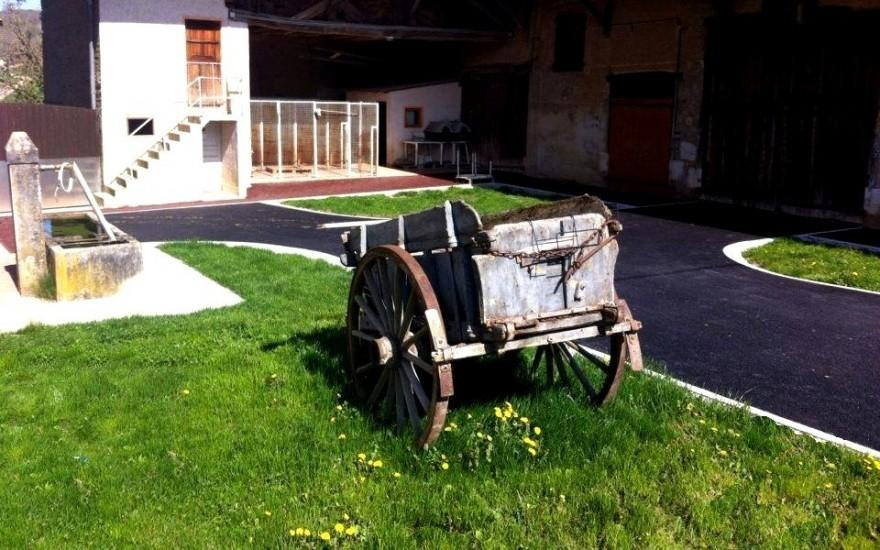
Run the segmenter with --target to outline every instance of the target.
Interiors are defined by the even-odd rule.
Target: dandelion
[[[351,518],[350,517],[347,513],[343,513],[342,517],[343,519],[343,520],[347,521]]]
[[[470,420],[470,419],[474,419],[473,418],[472,414],[468,413],[466,416],[466,418]]]
[[[512,411],[508,410],[505,410],[503,413],[503,417],[506,419],[508,419],[512,417],[513,415]]]
[[[303,536],[308,537],[312,536],[311,535],[311,531],[308,529],[304,529],[303,532]]]
[[[330,541],[331,537],[330,533],[326,531],[322,532],[321,532],[319,536],[321,540],[326,541]]]
[[[367,460],[367,465],[371,467],[375,466],[374,465],[374,461],[373,460],[369,460],[368,462]]]
[[[304,536],[306,532],[304,528],[300,527],[297,527],[295,531],[291,529],[291,535],[300,536]]]
[[[362,462],[366,459],[366,454],[364,453],[360,453],[357,455],[359,461]]]
[[[691,402],[687,403],[686,408],[688,411],[692,411],[694,408],[694,407],[693,403],[689,403]]]
[[[833,486],[833,484],[829,482],[824,484],[824,488],[829,489],[831,489]]]
[[[334,526],[334,530],[338,533],[342,533],[345,531],[345,527],[344,525],[340,523],[336,523]]]
[[[458,425],[456,423],[452,422],[451,421],[450,426],[453,429],[457,429],[458,427]]]
[[[477,431],[476,436],[478,439],[482,439],[484,438],[484,434],[482,432],[478,432]]]
[[[537,426],[536,425],[533,429],[534,434],[539,436],[542,432],[541,428]]]
[[[560,501],[564,503],[566,502],[566,496],[564,494],[560,494],[559,497]]]
[[[330,421],[331,423],[335,423],[336,421],[336,417],[331,417]]]
[[[377,468],[381,468],[385,465],[384,464],[382,460],[375,460],[372,465],[373,467]]]
[[[190,390],[188,389],[184,389],[183,388],[182,393],[184,396],[190,395]]]
[[[272,516],[272,512],[268,510],[267,509],[264,513],[267,517],[271,517]]]
[[[358,527],[354,525],[352,525],[345,529],[345,531],[346,535],[351,536],[356,536],[358,533]]]
[[[487,434],[486,436],[486,440],[490,442],[492,442],[493,441],[492,436]]]
[[[728,456],[728,452],[725,450],[724,449],[720,449],[718,452],[719,455],[723,457],[724,457]]]
[[[537,454],[537,452],[535,448],[530,447],[526,449],[532,457],[535,457]]]
[[[447,462],[443,462],[441,465],[441,469],[443,470],[447,470],[449,469],[449,465]]]
[[[530,447],[537,447],[538,443],[532,439],[528,437],[523,437],[522,440],[524,443]]]
[[[340,411],[344,410],[343,409],[342,405],[337,405],[336,408],[336,410]]]
[[[341,440],[345,440],[347,437],[345,433],[341,433],[338,435],[338,439]]]
[[[529,418],[524,416],[523,416],[518,420],[524,424],[529,424]]]
[[[401,477],[401,473],[399,472],[394,472],[393,475],[394,478],[399,478]]]
[[[500,408],[499,407],[495,407],[494,409],[494,413],[497,418],[503,418],[503,414]]]

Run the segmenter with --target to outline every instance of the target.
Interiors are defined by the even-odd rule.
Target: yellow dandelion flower
[[[717,428],[713,426],[713,427],[709,428],[714,432],[718,432],[718,428]]]
[[[268,510],[267,509],[264,513],[267,517],[271,517],[272,516],[272,512]]]
[[[345,440],[347,437],[345,433],[341,433],[338,435],[338,439],[341,440]]]
[[[339,533],[343,533],[345,531],[345,527],[344,525],[340,523],[336,523],[334,526],[334,530]]]
[[[374,465],[374,461],[372,460],[368,460],[367,463],[368,466],[373,467]]]
[[[473,418],[472,414],[468,413],[466,416],[466,418],[470,420],[470,419],[474,419]]]
[[[509,410],[505,410],[503,413],[503,417],[506,419],[508,419],[512,417],[513,415],[513,413]]]
[[[337,405],[336,408],[336,410],[340,411],[344,410],[343,409],[342,405]]]
[[[311,535],[311,531],[308,529],[304,529],[303,532],[303,536],[308,537],[312,536]]]
[[[293,537],[293,536],[297,535],[296,534],[294,529],[290,529],[289,532],[289,536]]]
[[[824,484],[824,488],[829,489],[831,489],[833,486],[833,484],[829,482]]]
[[[531,456],[535,457],[537,454],[537,452],[535,448],[530,447],[526,449],[530,454]]]
[[[336,417],[331,417],[330,421],[331,423],[335,423],[336,421]]]
[[[529,418],[525,416],[523,416],[519,418],[520,422],[521,422],[524,424],[529,424]]]
[[[359,453],[357,456],[359,460],[359,461],[363,462],[366,458],[366,454],[364,453]]]
[[[531,447],[537,447],[538,443],[532,439],[528,437],[523,437],[522,440],[525,444]]]
[[[443,462],[441,465],[442,470],[447,470],[449,469],[449,465],[447,462]]]
[[[542,431],[540,427],[536,426],[532,428],[535,435],[541,435]]]
[[[503,414],[501,410],[500,409],[496,407],[494,413],[497,418],[503,418]]]
[[[331,537],[330,533],[326,531],[322,532],[321,532],[319,536],[321,540],[326,541],[330,541]]]
[[[401,477],[401,473],[399,472],[394,472],[392,477],[399,478]]]
[[[722,449],[718,451],[718,454],[723,457],[724,457],[728,456],[728,452],[725,450]]]
[[[366,480],[367,479],[363,476],[360,476],[359,479],[360,482],[365,482]]]
[[[492,436],[487,434],[486,436],[486,440],[490,442],[493,441]]]
[[[448,426],[444,428],[444,432],[451,432],[452,430],[452,428]]]
[[[182,392],[183,396],[184,394],[185,396],[190,394],[190,390],[188,389],[183,389]]]
[[[347,521],[351,518],[350,517],[347,513],[343,513],[342,517],[343,519],[343,520]]]
[[[356,536],[358,533],[358,527],[354,525],[352,525],[345,529],[345,533],[349,536]]]
[[[382,460],[375,460],[373,463],[373,467],[377,468],[381,468],[385,465],[384,464]]]

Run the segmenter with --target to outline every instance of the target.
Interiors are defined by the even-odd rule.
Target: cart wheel
[[[401,432],[411,426],[418,446],[427,446],[440,435],[446,418],[448,401],[453,389],[451,367],[448,363],[437,364],[432,357],[432,353],[446,346],[446,337],[438,302],[429,280],[421,267],[409,253],[397,246],[380,246],[370,250],[360,262],[351,284],[347,319],[350,368],[357,394],[382,418],[395,421]]]
[[[591,350],[573,342],[554,343],[537,348],[531,367],[531,376],[544,377],[549,386],[558,382],[582,391],[593,405],[600,406],[610,402],[616,394],[623,375],[626,359],[626,343],[623,334],[614,334],[609,337],[610,355],[609,361],[604,359]]]

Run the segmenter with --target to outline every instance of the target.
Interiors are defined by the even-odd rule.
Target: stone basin
[[[77,214],[73,216],[64,215],[51,217],[44,220],[48,266],[54,285],[56,300],[71,300],[97,298],[114,294],[124,282],[142,271],[143,265],[141,246],[137,240],[113,227],[117,239],[112,241],[92,215]]]

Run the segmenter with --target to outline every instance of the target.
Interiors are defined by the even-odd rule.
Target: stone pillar
[[[864,202],[864,225],[869,228],[880,229],[880,115],[879,113],[875,126],[875,130],[874,141],[872,145],[868,169],[868,176],[865,193]]]
[[[43,223],[38,149],[25,132],[12,132],[5,148],[8,168],[17,264],[17,280],[19,291],[23,296],[39,296],[41,285],[48,275],[47,255]]]

